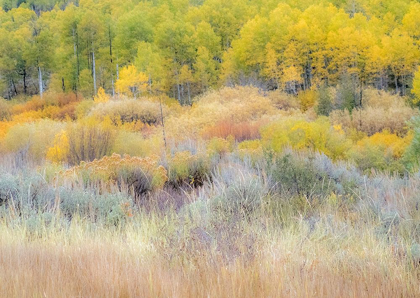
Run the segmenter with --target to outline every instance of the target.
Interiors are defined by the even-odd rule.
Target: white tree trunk
[[[39,86],[39,92],[41,99],[43,96],[43,86],[42,73],[40,65],[38,68],[38,72]]]
[[[111,81],[112,85],[112,96],[115,97],[115,87],[114,80],[112,77]]]
[[[94,95],[98,94],[97,93],[96,78],[96,71],[95,54],[93,50],[92,52],[92,69],[93,79]]]

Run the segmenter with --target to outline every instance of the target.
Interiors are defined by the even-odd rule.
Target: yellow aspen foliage
[[[46,158],[50,161],[55,163],[59,163],[65,161],[67,158],[69,151],[70,147],[69,146],[69,141],[65,131],[61,131],[60,133],[55,136],[54,142],[54,146],[48,149]]]
[[[277,89],[280,89],[280,84],[281,70],[279,66],[278,60],[278,56],[274,49],[272,44],[268,43],[266,47],[266,53],[265,66],[263,70],[265,75],[270,79],[274,80],[276,85]]]
[[[102,87],[100,87],[97,93],[94,97],[94,102],[99,103],[108,102],[110,98],[110,97],[105,91]]]
[[[304,112],[311,108],[316,104],[317,98],[317,92],[312,90],[306,90],[308,91],[301,92],[299,93],[298,98],[300,105],[302,111]]]
[[[148,79],[147,75],[142,72],[138,72],[137,68],[133,65],[129,65],[121,70],[119,78],[116,84],[116,88],[117,92],[130,96],[136,97],[140,94],[147,91]]]

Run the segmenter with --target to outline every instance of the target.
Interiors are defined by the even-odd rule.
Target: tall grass
[[[198,245],[199,235],[193,228],[187,233],[178,236],[186,241],[165,243],[167,234],[178,228],[176,220],[170,217],[160,218],[151,216],[135,218],[124,230],[91,229],[91,225],[82,221],[72,223],[66,230],[45,226],[46,236],[39,238],[29,238],[25,228],[11,229],[2,224],[0,231],[0,290],[3,297],[321,297],[418,297],[420,290],[418,283],[418,269],[394,254],[387,244],[378,240],[370,228],[359,229],[335,227],[326,221],[313,230],[301,219],[288,228],[280,230],[268,225],[258,236],[253,256],[243,253],[228,261],[220,256],[221,252],[213,246]],[[243,233],[255,232],[250,224],[246,224]],[[241,248],[245,252],[248,244],[243,241]]]
[[[321,297],[416,297],[420,296],[419,275],[420,256],[418,230],[420,226],[420,213],[417,207],[417,192],[420,182],[419,177],[401,178],[384,175],[364,176],[347,164],[333,164],[325,155],[315,155],[309,159],[304,155],[289,154],[286,171],[300,173],[302,165],[309,162],[317,174],[332,180],[329,188],[323,188],[311,197],[296,194],[287,187],[296,182],[283,179],[277,168],[282,163],[272,163],[272,167],[254,166],[230,156],[224,157],[201,187],[181,190],[167,188],[150,195],[148,205],[137,205],[130,203],[130,193],[118,188],[108,195],[104,189],[59,189],[59,209],[55,203],[57,196],[53,186],[42,179],[36,181],[29,172],[7,176],[14,181],[14,192],[5,190],[3,199],[15,202],[15,208],[3,202],[0,208],[0,291],[2,297]],[[317,189],[318,179],[303,179],[300,188],[306,190]],[[161,206],[159,200],[172,198],[179,204]],[[129,214],[125,208],[133,208]],[[0,180],[6,179],[3,173]]]

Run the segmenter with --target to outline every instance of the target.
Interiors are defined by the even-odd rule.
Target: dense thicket
[[[266,89],[280,89],[296,94],[308,88],[341,85],[350,108],[363,104],[362,88],[369,85],[382,89],[392,89],[405,96],[414,85],[413,93],[420,93],[420,76],[415,76],[420,52],[419,48],[420,28],[420,2],[407,0],[337,0],[333,1],[281,0],[257,1],[239,0],[235,1],[213,0],[156,0],[150,1],[128,0],[1,0],[0,5],[0,94],[7,99],[19,94],[37,94],[46,89],[70,92],[78,91],[88,96],[95,94],[102,87],[108,94],[123,93],[139,96],[143,93],[165,93],[185,104],[190,103],[192,97],[212,87],[228,84],[254,84]]]

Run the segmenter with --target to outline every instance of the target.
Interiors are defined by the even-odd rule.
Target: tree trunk
[[[73,44],[74,56],[76,59],[76,67],[77,75],[76,82],[79,82],[80,70],[79,53],[78,36],[78,35],[75,28],[73,28]],[[77,91],[77,83],[76,85],[76,93]]]
[[[113,98],[115,95],[114,77],[114,74],[112,68],[113,60],[112,43],[111,31],[111,27],[109,25],[109,50],[111,66],[111,80],[112,92]]]
[[[180,87],[179,74],[178,70],[175,71],[176,75],[176,79],[177,93],[178,102],[181,104],[181,92]]]
[[[396,94],[399,94],[398,82],[398,78],[396,74],[394,77],[396,92]]]
[[[177,83],[177,89],[178,101],[181,105],[181,100],[180,87],[179,83]]]
[[[119,79],[119,65],[117,62],[116,67],[116,78],[118,82]],[[119,99],[119,92],[117,92],[117,96]]]
[[[165,129],[164,120],[162,105],[162,97],[160,97],[160,108],[161,118],[162,130],[164,142],[165,148],[165,153],[166,155],[167,145]]]
[[[13,89],[13,90],[16,96],[18,94],[16,86],[13,79],[11,81]]]
[[[190,84],[190,82],[187,83],[188,91],[188,104],[191,105],[192,104],[191,99]]]
[[[42,100],[43,94],[43,86],[42,73],[40,65],[38,68],[38,72],[39,86],[39,93]]]
[[[93,49],[92,50],[92,69],[93,81],[94,95],[98,94],[97,93],[96,76],[96,70],[95,53]]]
[[[25,96],[27,93],[27,87],[26,76],[27,78],[26,67],[23,71],[23,75],[24,91]]]

